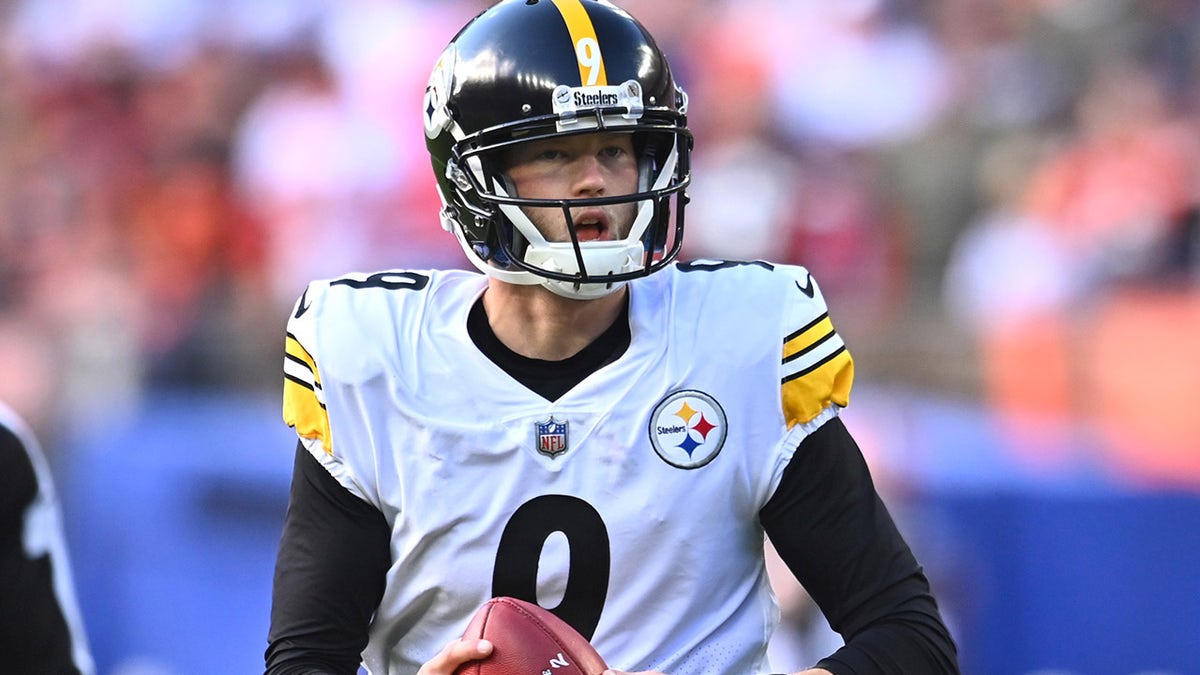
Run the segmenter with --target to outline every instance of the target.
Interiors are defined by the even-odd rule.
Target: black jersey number
[[[343,285],[358,289],[369,288],[382,288],[388,290],[422,290],[429,284],[429,277],[419,273],[403,271],[402,272],[388,271],[375,273],[362,280],[348,277],[338,279],[330,282],[330,286]]]
[[[517,509],[503,531],[497,553],[492,585],[492,596],[509,596],[537,604],[537,581],[539,564],[544,546],[549,536],[556,532],[564,533],[569,543],[569,575],[562,600],[552,611],[590,641],[598,624],[607,593],[610,570],[610,550],[607,529],[598,512],[588,503],[576,497],[561,495],[545,495],[530,500]]]
[[[691,272],[702,271],[707,272],[734,267],[745,266],[757,266],[769,270],[774,270],[774,265],[761,260],[745,261],[721,260],[695,260],[697,261],[682,262],[678,263],[678,267],[681,272]]]

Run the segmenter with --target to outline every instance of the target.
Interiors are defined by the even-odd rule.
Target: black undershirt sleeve
[[[957,651],[932,595],[927,578],[878,495],[859,448],[839,418],[834,418],[809,435],[801,444],[783,475],[778,489],[759,514],[766,533],[784,561],[824,613],[832,628],[844,637],[846,645],[816,665],[839,675],[958,674]]]
[[[381,511],[347,491],[304,447],[298,444],[287,512],[279,548],[274,576],[269,644],[265,654],[267,675],[356,675],[367,640],[371,618],[382,597],[390,558],[390,529]]]

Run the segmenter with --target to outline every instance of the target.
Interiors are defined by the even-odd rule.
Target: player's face
[[[631,133],[601,132],[535,141],[517,146],[508,157],[508,174],[518,197],[541,199],[571,199],[613,196],[631,194],[637,190],[638,173]],[[579,241],[623,239],[628,233],[635,215],[635,203],[571,208],[571,215]],[[560,208],[525,208],[526,213],[548,241],[570,241],[570,236]]]

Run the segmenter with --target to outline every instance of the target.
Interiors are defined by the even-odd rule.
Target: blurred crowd
[[[1200,224],[1200,3],[1188,0],[625,0],[665,47],[691,99],[690,120],[697,137],[685,256],[788,261],[807,265],[821,283],[844,333],[869,376],[989,400],[1018,424],[1063,414],[1120,411],[1185,394],[1200,398],[1200,358],[1181,335],[1200,326]],[[279,385],[285,315],[309,278],[384,267],[463,267],[457,244],[439,226],[419,107],[430,66],[458,26],[490,3],[480,0],[11,0],[0,7],[0,395],[50,438],[62,419],[100,423],[131,411],[163,388],[276,391]],[[1183,413],[1152,431],[1176,443],[1197,424]]]

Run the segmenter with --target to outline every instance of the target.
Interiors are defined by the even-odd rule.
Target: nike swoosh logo
[[[307,301],[307,288],[306,288],[299,301],[297,309],[294,315],[294,319],[298,319],[311,307],[312,303],[311,301]]]
[[[811,274],[809,274],[806,279],[806,285],[801,285],[800,281],[795,281],[796,287],[807,296],[814,299],[815,295],[814,285]]]

